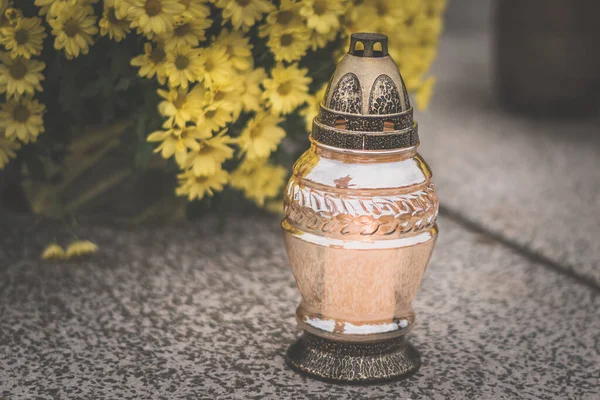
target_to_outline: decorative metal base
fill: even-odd
[[[290,346],[286,354],[286,362],[290,367],[299,372],[321,380],[342,383],[372,383],[402,379],[414,374],[420,368],[421,362],[419,353],[408,341],[405,336],[376,342],[353,343],[333,341],[305,332],[296,342]]]

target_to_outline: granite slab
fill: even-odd
[[[286,257],[276,219],[246,218],[233,221],[221,233],[210,220],[176,226],[82,226],[71,229],[46,223],[34,224],[0,225],[0,396],[4,399],[406,399],[596,399],[600,397],[600,297],[598,291],[567,276],[530,261],[486,235],[477,234],[442,216],[439,222],[441,233],[434,256],[414,305],[419,322],[410,337],[424,358],[420,372],[405,381],[363,387],[328,384],[303,377],[284,366],[284,349],[298,337],[293,316],[299,297]],[[74,235],[97,242],[101,250],[91,258],[50,263],[37,260],[42,247],[51,240],[69,241]]]
[[[496,101],[493,88],[493,68],[491,64],[491,38],[488,34],[445,35],[441,43],[439,56],[433,70],[438,82],[429,112],[417,115],[420,126],[421,152],[432,166],[443,210],[536,254],[559,267],[572,272],[596,287],[600,286],[600,117],[582,120],[535,119],[503,111]]]

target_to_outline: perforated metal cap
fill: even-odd
[[[350,51],[342,59],[331,78],[323,100],[320,106],[320,112],[313,122],[312,138],[318,142],[341,148],[361,150],[381,150],[407,148],[418,144],[417,124],[413,120],[413,111],[404,82],[395,63],[388,53],[388,38],[384,35],[373,33],[356,33],[351,35]]]

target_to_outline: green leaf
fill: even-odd
[[[136,139],[136,144],[134,162],[135,167],[139,169],[146,169],[152,156],[153,146],[145,140],[148,134],[148,114],[144,112],[140,112],[138,115],[135,126]]]
[[[114,88],[117,91],[127,91],[131,85],[132,81],[129,77],[123,77],[119,79],[118,79],[117,83]]]
[[[81,91],[81,97],[94,97],[100,94],[102,87],[104,83],[99,79],[98,80],[92,81],[86,84]]]

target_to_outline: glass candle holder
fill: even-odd
[[[416,372],[420,365],[420,355],[405,336],[414,327],[415,315],[411,305],[425,272],[438,232],[436,224],[439,202],[431,179],[432,173],[424,160],[417,152],[418,132],[408,94],[396,65],[387,52],[387,37],[376,34],[352,34],[350,52],[343,58],[331,79],[318,115],[313,122],[310,147],[296,163],[285,193],[284,206],[286,216],[282,223],[288,256],[302,299],[296,313],[298,325],[305,332],[288,350],[285,361],[294,369],[319,379],[347,382],[376,382],[401,378]]]

